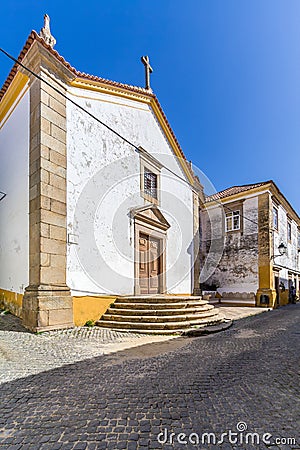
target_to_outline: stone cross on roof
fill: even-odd
[[[150,64],[149,57],[147,56],[143,56],[142,55],[141,60],[145,67],[145,88],[149,90],[151,90],[150,83],[150,73],[154,72]]]
[[[41,30],[40,33],[40,37],[44,39],[45,42],[53,48],[56,43],[56,39],[52,36],[50,29],[50,18],[46,13],[44,16],[44,26]]]

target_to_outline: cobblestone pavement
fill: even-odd
[[[37,335],[29,332],[23,327],[20,319],[10,314],[6,315],[0,314],[0,383],[34,374],[98,356],[154,342],[163,342],[176,336],[149,335],[133,333],[126,333],[95,327],[78,327],[71,329],[46,332]],[[224,317],[235,320],[266,311],[266,308],[252,308],[242,307],[238,308],[218,305],[221,309]],[[15,333],[12,338],[11,332]]]
[[[263,449],[267,448],[300,449],[299,443],[287,443],[288,438],[299,438],[299,369],[300,305],[296,304],[240,320],[225,332],[198,338],[179,338],[168,341],[145,345],[109,355],[102,355],[1,384],[0,449],[14,450],[19,449],[65,450],[70,449],[157,449],[166,448]],[[36,351],[40,353],[40,362],[47,368],[47,352],[43,355],[42,351],[47,339]],[[224,436],[224,443],[212,444],[215,438],[221,440],[221,434],[230,430],[238,435]],[[24,345],[19,357],[30,366]],[[250,443],[246,444],[246,427],[248,432],[258,434],[249,436]],[[17,349],[22,348],[16,332],[15,345]],[[202,433],[216,433],[210,435],[211,444],[207,445],[208,437]],[[205,440],[203,444],[196,445],[198,437]],[[178,439],[187,440],[187,444],[178,444]],[[267,432],[273,437],[265,436],[265,444],[261,439]],[[240,445],[233,443],[238,437]],[[178,433],[186,433],[186,438]]]
[[[132,333],[124,333],[107,329],[101,329],[97,327],[77,327],[72,329],[47,332],[36,334],[28,332],[22,325],[20,319],[12,315],[0,315],[0,383],[11,381],[15,379],[34,374],[98,356],[153,342],[163,342],[174,337],[164,336],[148,335]]]

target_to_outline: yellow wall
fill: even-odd
[[[22,306],[23,294],[17,294],[17,293],[1,289],[0,290],[0,308],[3,309],[8,310],[13,314],[19,317],[22,317]]]
[[[87,296],[83,296],[81,297],[73,297],[73,311],[74,323],[76,326],[80,326],[84,325],[87,321],[91,320],[95,321],[100,319],[100,318],[106,311],[110,305],[115,302],[116,296],[95,297]]]
[[[77,326],[83,326],[88,320],[96,321],[103,315],[111,304],[115,302],[116,296],[95,297],[87,296],[81,297],[73,297],[73,308],[74,324]],[[22,317],[22,306],[23,294],[19,294],[6,290],[0,289],[0,309],[4,309],[8,310],[13,314],[19,317]]]
[[[281,291],[280,294],[280,306],[281,306],[285,305],[289,303],[289,291],[287,288],[285,291]]]

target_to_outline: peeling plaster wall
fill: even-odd
[[[16,293],[23,293],[25,288],[29,282],[29,249],[28,245],[29,225],[28,221],[29,207],[29,187],[28,183],[29,159],[29,91],[24,96],[0,131],[0,165],[1,169],[0,190],[8,194],[0,203],[0,288],[8,291],[12,291]]]
[[[69,241],[67,259],[67,282],[75,296],[88,293],[128,295],[134,293],[134,227],[130,212],[131,208],[142,206],[147,203],[140,195],[140,156],[131,146],[73,105],[67,102],[67,217]],[[186,178],[150,107],[142,103],[109,95],[72,88],[68,94],[93,114],[137,146],[141,146],[161,163],[167,166],[181,178]],[[191,268],[193,257],[193,213],[192,192],[188,185],[162,167],[161,172],[161,200],[159,208],[171,226],[167,233],[167,271],[166,275],[167,291],[171,293],[190,293],[192,289]],[[83,94],[89,98],[82,98]]]
[[[257,197],[246,198],[243,204],[243,231],[224,233],[225,210],[221,207],[214,208],[202,212],[202,250],[205,258],[211,250],[211,248],[217,249],[214,259],[215,265],[212,269],[213,272],[206,282],[207,285],[216,286],[219,293],[229,292],[236,293],[245,293],[256,292],[258,288],[258,229],[257,222],[258,216],[257,212],[258,206],[258,200]],[[214,233],[214,238],[212,242],[210,233]],[[230,208],[230,203],[225,204]]]

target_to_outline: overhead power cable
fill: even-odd
[[[103,126],[116,135],[125,142],[135,149],[136,153],[141,153],[141,150],[137,146],[104,122],[94,115],[89,111],[69,97],[60,90],[55,87],[50,83],[42,77],[30,69],[11,55],[2,48],[0,46],[0,51],[13,61],[31,74],[38,79],[47,85],[64,98],[68,101],[73,104]],[[194,189],[194,186],[185,179],[181,177],[165,165],[161,164],[163,168],[164,168],[175,176],[182,181],[187,184]],[[58,81],[54,79],[51,79],[55,82],[59,85]]]
[[[134,148],[137,153],[141,153],[141,150],[137,146],[104,122],[97,117],[78,103],[69,97],[59,89],[54,86],[50,82],[46,80],[38,74],[33,71],[26,66],[17,59],[0,47],[0,51],[10,59],[25,70],[51,88],[57,93],[92,118],[110,131],[116,135],[122,140]],[[179,179],[190,186],[193,190],[195,189],[193,185],[185,179],[181,177],[169,168],[162,164],[163,168]],[[231,208],[225,205],[219,200],[214,200],[221,206],[229,211],[234,212]],[[254,221],[254,220],[247,217],[242,214],[240,214],[244,219],[249,221],[258,225],[258,222]],[[53,81],[59,84],[57,80],[53,79]]]

